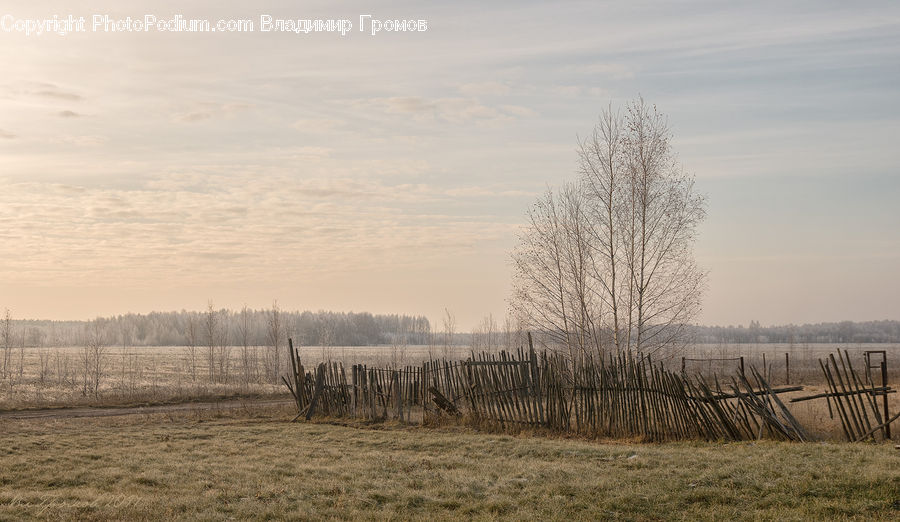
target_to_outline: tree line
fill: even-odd
[[[104,344],[124,346],[184,346],[209,344],[209,332],[213,330],[214,344],[264,346],[272,344],[273,326],[280,343],[285,343],[288,336],[296,343],[307,346],[356,346],[397,344],[424,345],[432,341],[432,327],[427,317],[419,315],[385,314],[321,311],[283,311],[276,305],[268,309],[218,309],[210,306],[204,311],[153,312],[145,314],[128,314],[98,318],[91,321],[13,320],[8,312],[0,324],[0,345],[33,347],[78,346],[86,344],[92,336],[102,335]]]
[[[763,327],[756,321],[751,321],[748,326],[693,326],[691,336],[699,343],[724,343],[728,344],[763,343],[801,344],[806,343],[900,343],[900,321],[893,320],[858,322],[846,321],[796,325],[792,324]]]

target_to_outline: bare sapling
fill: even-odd
[[[104,375],[105,367],[105,353],[104,334],[102,325],[99,320],[94,320],[86,327],[85,340],[81,355],[82,371],[82,394],[85,396],[91,395],[98,399],[100,393],[100,389]]]
[[[193,311],[188,316],[187,330],[188,352],[188,365],[192,383],[196,383],[197,377],[197,354],[198,332],[198,327]]]
[[[221,316],[223,319],[218,342],[218,373],[220,382],[227,384],[230,380],[231,366],[231,347],[229,341],[229,320],[228,322],[229,313],[225,310],[221,310]]]
[[[443,318],[442,316],[443,328],[443,333],[442,354],[444,359],[449,359],[451,355],[456,325],[456,318],[449,310],[445,308]]]
[[[218,315],[210,299],[205,315],[204,330],[206,338],[208,379],[210,383],[216,383],[216,357],[218,326]]]
[[[250,385],[252,372],[251,365],[252,361],[250,345],[250,338],[252,325],[250,311],[245,304],[241,311],[238,319],[237,330],[241,352],[240,361],[241,365],[240,372],[240,382],[242,387],[246,389]]]
[[[266,358],[266,362],[267,378],[270,383],[277,384],[281,372],[280,363],[280,356],[282,339],[284,335],[284,326],[282,320],[281,313],[276,300],[268,314],[267,323],[267,329],[268,351]]]
[[[48,384],[50,378],[51,368],[51,358],[49,349],[43,347],[38,349],[39,364],[38,373],[39,371],[38,377],[40,386],[43,387]]]
[[[9,381],[11,372],[11,359],[13,344],[13,338],[12,319],[10,310],[6,309],[1,323],[0,321],[0,348],[2,348],[2,378]]]

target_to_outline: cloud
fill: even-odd
[[[599,87],[588,87],[581,85],[559,85],[551,87],[550,92],[555,95],[572,98],[585,96],[605,98],[612,98],[612,93],[611,92]]]
[[[184,123],[193,123],[220,117],[229,118],[238,113],[252,108],[253,104],[237,103],[223,103],[225,104],[206,102],[196,104],[195,108],[179,113],[175,115],[175,120]]]
[[[388,114],[411,115],[418,121],[440,121],[458,124],[486,122],[494,123],[513,120],[531,114],[526,108],[510,105],[492,106],[486,105],[472,98],[453,97],[435,98],[414,97],[399,97],[373,98],[365,100],[356,100],[356,105],[364,105]]]
[[[81,117],[81,114],[75,112],[70,110],[63,110],[58,113],[58,116],[65,118],[76,118]]]
[[[303,118],[295,121],[292,125],[293,128],[301,131],[320,132],[337,130],[345,125],[343,121],[341,120],[330,118]]]
[[[108,141],[107,137],[95,135],[65,135],[52,140],[58,143],[63,143],[82,147],[103,145]]]
[[[460,92],[466,95],[475,97],[484,96],[505,96],[511,94],[511,88],[505,84],[497,82],[483,82],[481,83],[472,83],[464,84],[459,87]]]
[[[318,273],[340,273],[350,270],[389,270],[417,266],[512,236],[511,226],[490,215],[455,215],[439,209],[452,209],[460,196],[505,196],[503,187],[490,187],[484,192],[473,186],[455,191],[419,183],[392,183],[352,178],[323,178],[299,179],[291,175],[250,173],[227,176],[197,172],[183,176],[189,181],[179,187],[164,178],[123,189],[32,182],[11,184],[0,195],[0,227],[10,231],[4,242],[9,251],[40,251],[42,256],[20,256],[0,267],[0,277],[12,277],[30,284],[142,284],[160,277],[187,284],[254,278],[287,278]]]
[[[418,97],[392,97],[371,100],[376,104],[381,104],[387,112],[398,113],[421,113],[432,112],[436,110],[438,105],[437,102]]]
[[[69,101],[78,101],[83,100],[81,96],[76,94],[67,92],[50,90],[43,90],[32,93],[38,96],[46,97],[64,100]]]
[[[632,67],[621,63],[594,63],[578,66],[577,68],[580,72],[593,75],[598,75],[611,78],[617,80],[629,79],[633,78],[635,74]]]
[[[177,119],[182,122],[195,122],[204,120],[209,119],[213,117],[213,113],[206,111],[202,111],[200,112],[193,112],[180,115]]]
[[[492,198],[503,197],[519,198],[517,197],[532,197],[537,195],[537,192],[522,190],[505,188],[497,186],[467,186],[443,190],[443,194],[453,197],[461,197],[465,198],[472,197],[488,197]]]
[[[9,140],[17,139],[18,135],[9,132],[2,129],[0,129],[0,139],[4,139]]]
[[[53,83],[39,82],[24,82],[5,87],[7,91],[13,94],[34,96],[59,100],[79,102],[84,99],[82,96],[70,90],[64,89]]]
[[[311,159],[320,159],[325,158],[331,155],[332,149],[326,147],[306,146],[289,149],[281,149],[279,152],[283,153],[285,158],[290,161],[307,161]]]
[[[522,106],[514,105],[501,105],[500,109],[505,112],[516,117],[527,118],[533,117],[537,115],[537,112],[530,108]]]

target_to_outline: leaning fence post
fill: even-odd
[[[888,379],[886,360],[881,361],[882,385],[884,389],[883,396],[883,401],[884,419],[889,419],[889,417],[888,385],[887,379]],[[885,430],[884,435],[886,440],[891,440],[890,421],[885,426]]]
[[[683,374],[685,373],[686,365],[686,359],[683,355],[681,358],[681,373]]]
[[[745,376],[745,372],[744,357],[742,356],[740,356],[740,365],[741,375],[744,376]]]
[[[790,367],[789,356],[789,352],[785,352],[786,371],[786,384],[789,385],[790,383]]]
[[[315,385],[313,396],[310,402],[309,407],[306,413],[306,420],[310,420],[315,411],[317,404],[318,403],[324,387],[325,373],[325,363],[321,363],[317,366]]]

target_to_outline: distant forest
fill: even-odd
[[[12,320],[9,325],[11,342],[15,345],[29,347],[82,345],[87,334],[100,330],[105,345],[132,346],[160,346],[209,345],[211,331],[214,345],[232,345],[269,346],[274,335],[282,345],[289,336],[299,345],[312,346],[355,346],[397,344],[429,344],[432,327],[425,316],[393,315],[374,315],[370,313],[339,313],[327,311],[311,312],[293,312],[266,310],[250,310],[234,311],[222,309],[202,312],[154,312],[147,314],[130,314],[84,321]],[[0,344],[6,327],[4,320],[0,325]]]
[[[892,320],[881,321],[853,322],[849,321],[811,324],[761,327],[758,322],[752,320],[748,327],[740,326],[694,326],[694,340],[699,343],[825,343],[900,343],[900,321]]]
[[[501,327],[488,317],[472,332],[446,331],[446,320],[443,328],[433,326],[425,316],[386,314],[296,311],[248,310],[235,311],[220,309],[201,312],[154,312],[147,314],[129,314],[86,321],[19,320],[13,318],[8,322],[0,318],[0,344],[30,347],[82,345],[88,334],[100,331],[105,345],[132,346],[208,345],[211,330],[214,344],[263,346],[271,345],[273,336],[279,338],[279,344],[289,337],[302,346],[435,345],[466,345],[503,346],[521,343],[521,332],[508,332],[510,321]],[[711,344],[790,343],[900,343],[900,321],[884,320],[863,322],[841,322],[761,327],[755,320],[748,326],[693,326],[692,333],[693,342]]]

